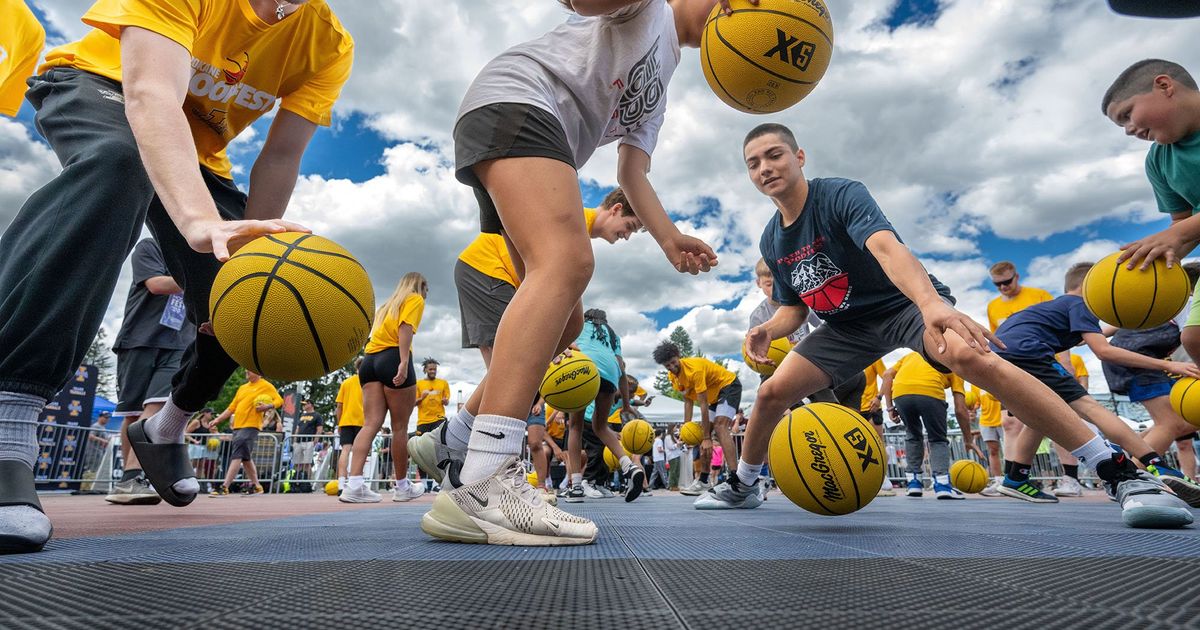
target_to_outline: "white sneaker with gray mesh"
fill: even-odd
[[[680,494],[688,496],[698,496],[707,491],[712,487],[711,484],[703,482],[698,478],[695,478],[692,483],[680,490]]]
[[[425,493],[425,486],[423,481],[416,483],[410,482],[404,490],[398,487],[394,488],[392,502],[407,502],[420,497]]]
[[[1053,494],[1058,497],[1077,497],[1082,496],[1082,487],[1077,480],[1067,475],[1063,475],[1056,484]]]
[[[342,491],[338,498],[340,502],[351,503],[377,503],[382,500],[382,496],[378,493],[370,489],[368,485],[365,483],[356,489],[351,488],[348,484]]]
[[[451,489],[449,482],[435,499],[431,510],[422,517],[421,530],[435,538],[457,542],[501,545],[546,546],[580,545],[594,542],[598,534],[597,526],[590,520],[567,513],[544,502],[540,491],[528,484],[524,468],[514,456],[492,476]]]

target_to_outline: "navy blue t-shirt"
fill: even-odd
[[[1087,309],[1082,297],[1075,295],[1062,295],[1051,301],[1032,305],[1007,318],[994,333],[1008,348],[1001,350],[992,343],[992,349],[1003,356],[1030,358],[1052,357],[1080,344],[1084,333],[1101,333],[1099,319]]]
[[[896,232],[862,182],[839,178],[817,178],[809,181],[809,190],[803,211],[794,223],[784,226],[782,214],[777,211],[767,225],[760,241],[760,251],[774,278],[774,299],[784,305],[805,304],[823,320],[834,322],[846,322],[887,313],[912,302],[890,281],[876,259],[866,248],[867,238],[880,231]],[[949,298],[949,290],[930,274],[930,280],[939,294]]]

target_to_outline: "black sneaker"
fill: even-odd
[[[564,501],[571,503],[579,503],[585,501],[585,494],[581,485],[573,485],[569,487],[564,496]]]

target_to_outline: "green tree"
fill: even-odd
[[[101,327],[84,357],[83,363],[95,366],[97,374],[97,394],[111,400],[116,400],[117,392],[117,379],[115,363],[115,355],[108,341],[106,330]]]
[[[687,331],[681,326],[677,326],[669,335],[668,340],[672,342],[679,347],[681,357],[702,356],[696,350],[693,342]],[[678,400],[683,400],[682,395],[674,389],[669,380],[666,369],[656,372],[654,386],[661,395]]]

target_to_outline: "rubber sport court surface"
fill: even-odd
[[[45,506],[58,529],[43,553],[0,557],[0,628],[265,628],[332,627],[613,629],[618,628],[969,628],[973,627],[1200,628],[1200,530],[1132,530],[1120,524],[1118,508],[1097,493],[1051,506],[976,497],[958,502],[883,496],[855,515],[828,519],[805,513],[776,492],[762,508],[753,511],[701,512],[691,509],[691,498],[661,492],[632,503],[604,499],[564,507],[598,521],[602,533],[596,544],[584,547],[524,548],[450,544],[429,539],[417,527],[432,497],[407,504],[345,506],[324,495],[200,498],[189,508],[109,506],[99,497],[47,496]],[[169,603],[160,598],[165,591],[182,597]]]

